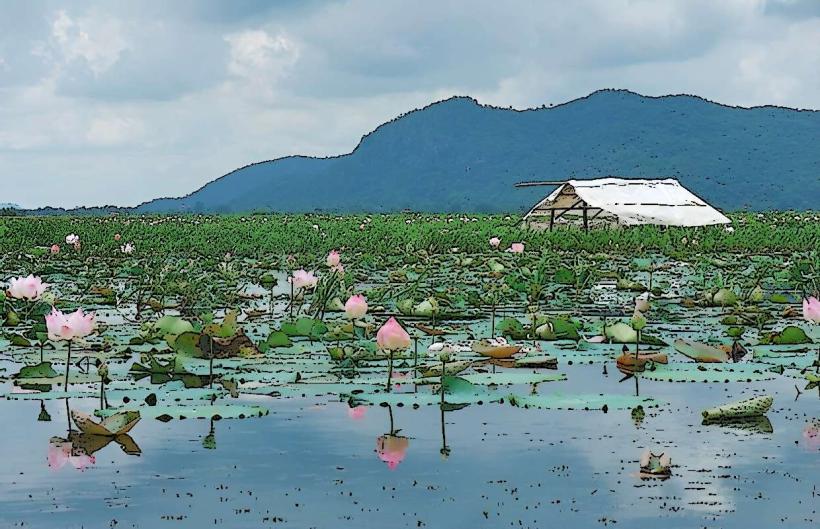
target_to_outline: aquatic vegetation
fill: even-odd
[[[447,216],[393,215],[365,217],[251,215],[242,217],[139,217],[70,219],[57,233],[75,232],[83,244],[52,254],[51,219],[0,219],[19,228],[0,240],[7,251],[0,259],[5,278],[35,276],[47,285],[34,301],[3,294],[0,337],[0,378],[8,385],[0,396],[7,406],[32,406],[31,422],[55,427],[64,401],[77,407],[67,431],[55,432],[55,465],[100,468],[110,460],[93,457],[106,444],[118,444],[127,455],[140,453],[134,440],[116,434],[97,441],[76,430],[79,425],[103,425],[108,418],[141,417],[133,431],[197,427],[195,448],[220,453],[232,442],[217,427],[232,420],[231,435],[256,430],[246,422],[287,424],[294,403],[335,412],[362,431],[384,413],[417,414],[401,431],[392,424],[377,438],[375,464],[400,472],[414,472],[429,437],[419,424],[438,430],[435,459],[460,456],[465,432],[454,423],[481,420],[484,440],[507,435],[493,430],[499,417],[518,417],[520,424],[557,425],[571,433],[571,443],[624,435],[623,424],[641,447],[651,443],[657,456],[674,448],[676,465],[693,466],[692,454],[657,433],[729,435],[769,439],[777,434],[765,415],[737,417],[725,411],[700,417],[701,410],[742,395],[789,391],[774,409],[787,410],[798,383],[797,405],[805,406],[817,384],[815,344],[820,330],[801,308],[812,285],[816,253],[797,248],[818,233],[811,223],[785,223],[783,239],[758,240],[758,248],[747,247],[737,231],[729,240],[722,230],[636,230],[548,233],[522,231],[497,217],[478,217],[475,222]],[[522,241],[527,251],[505,252],[500,241]],[[636,380],[635,392],[617,384],[623,375]],[[756,254],[775,242],[783,246],[763,257]],[[594,424],[594,436],[578,430],[578,424]],[[680,236],[699,243],[677,246]],[[136,251],[122,252],[125,241],[131,241]],[[364,450],[372,455],[374,431]]]

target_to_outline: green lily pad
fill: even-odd
[[[188,405],[150,406],[126,406],[101,410],[95,410],[94,415],[104,418],[125,411],[138,411],[143,418],[157,418],[186,419],[190,418],[203,419],[219,418],[224,419],[239,419],[261,417],[269,413],[268,408],[254,405],[234,404],[218,404],[216,405]]]
[[[712,364],[690,363],[666,364],[656,364],[654,370],[646,370],[640,375],[644,379],[663,382],[692,382],[713,383],[736,382],[756,382],[774,379],[776,375],[767,369],[755,364],[742,364],[730,363]]]
[[[760,341],[761,344],[775,344],[779,345],[794,344],[802,344],[813,343],[811,339],[806,334],[802,329],[796,326],[787,326],[779,332],[773,332],[763,337]]]
[[[564,381],[568,378],[562,373],[526,373],[504,372],[497,373],[483,373],[463,375],[459,377],[475,385],[503,385],[526,384],[536,384],[544,382]]]
[[[661,403],[650,397],[639,397],[627,395],[587,394],[540,394],[520,396],[511,394],[508,399],[511,405],[519,407],[528,408],[563,410],[601,410],[605,408],[609,410],[630,410],[640,405],[645,408],[652,407],[658,407]]]
[[[45,378],[57,377],[58,373],[53,368],[52,364],[49,362],[43,362],[32,366],[25,366],[20,369],[19,373],[13,376],[13,378],[18,379]]]

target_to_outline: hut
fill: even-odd
[[[648,224],[666,226],[701,226],[727,224],[731,222],[726,216],[684,187],[675,179],[635,179],[609,177],[589,180],[569,180],[562,182],[528,182],[516,184],[516,188],[540,185],[558,185],[556,189],[530,209],[523,219],[524,223],[534,229],[552,229],[559,225],[576,225],[588,229],[596,227],[620,225],[624,226]]]

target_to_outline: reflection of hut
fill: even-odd
[[[532,208],[524,217],[524,222],[530,227],[538,229],[551,229],[557,225],[577,225],[585,228],[618,225],[630,225],[649,224],[667,226],[701,226],[731,223],[727,217],[685,188],[676,179],[628,179],[609,177],[589,180],[569,180],[565,182],[536,182],[518,183],[515,187],[524,187],[546,185],[558,185],[556,189]]]

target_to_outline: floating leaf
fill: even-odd
[[[514,406],[527,408],[571,410],[613,410],[618,409],[623,410],[632,409],[640,405],[646,408],[659,406],[660,402],[648,397],[639,397],[626,395],[586,394],[540,394],[522,396],[510,395],[507,400]]]

